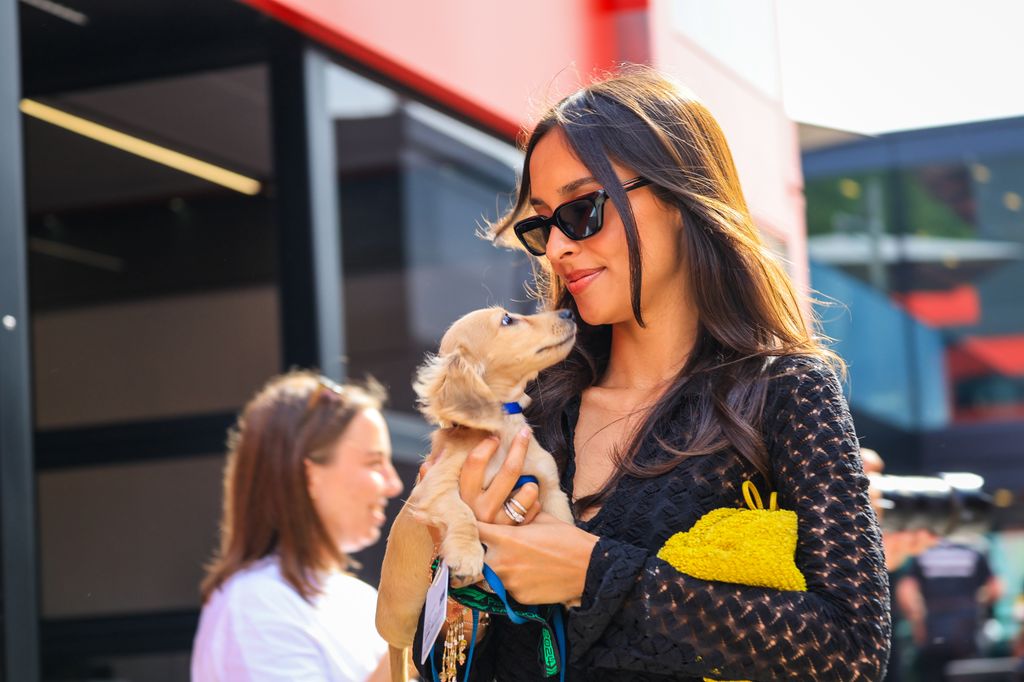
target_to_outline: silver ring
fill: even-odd
[[[528,510],[517,500],[513,497],[511,497],[506,500],[506,503],[512,506],[520,515],[524,517],[528,514]]]
[[[503,505],[503,510],[508,517],[514,524],[519,525],[525,521],[525,516],[520,513],[511,507],[508,499]]]

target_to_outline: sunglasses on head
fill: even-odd
[[[514,231],[518,239],[531,254],[538,256],[544,255],[552,226],[557,227],[569,240],[580,241],[593,236],[599,232],[603,225],[603,210],[609,194],[604,190],[600,189],[596,191],[562,204],[553,210],[550,217],[534,216],[517,222],[514,226]],[[624,182],[622,186],[625,192],[651,184],[649,179],[638,177]]]
[[[337,401],[341,400],[344,394],[344,390],[342,386],[327,377],[319,376],[317,379],[317,385],[308,398],[305,410],[306,416],[325,398],[333,401]]]

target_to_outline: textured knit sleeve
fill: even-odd
[[[889,650],[889,593],[877,519],[870,505],[851,418],[834,373],[821,362],[805,357],[777,361],[780,374],[769,393],[763,425],[781,508],[795,511],[798,517],[797,565],[806,577],[808,592],[786,592],[697,579],[680,573],[647,550],[604,537],[593,548],[582,603],[569,620],[570,660],[585,668],[630,670],[661,674],[735,680],[793,679],[850,682],[882,679]]]

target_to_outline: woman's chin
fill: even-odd
[[[575,302],[578,315],[580,319],[590,326],[597,326],[607,324],[597,307],[592,305],[587,305],[585,301],[581,301],[577,299]]]
[[[381,536],[381,532],[379,528],[375,528],[359,539],[348,539],[340,544],[341,550],[346,554],[353,554],[363,550],[371,546],[380,540]]]
[[[576,300],[576,305],[579,317],[589,326],[594,327],[613,324],[622,321],[623,315],[616,315],[606,307],[596,306],[589,306]],[[632,314],[630,310],[628,318],[632,320]]]

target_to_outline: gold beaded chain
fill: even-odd
[[[465,633],[465,607],[459,604],[447,621],[447,630],[445,638],[441,669],[439,675],[440,682],[456,682],[457,678],[458,666],[466,664],[466,648],[468,644]]]
[[[458,666],[465,666],[467,659],[466,651],[468,644],[466,629],[467,625],[465,617],[468,609],[449,596],[447,607],[449,611],[441,669],[439,673],[440,682],[457,682]],[[479,612],[478,632],[484,632],[489,624],[490,616],[487,612]],[[434,556],[431,562],[431,567],[439,556],[440,545],[434,544]]]

